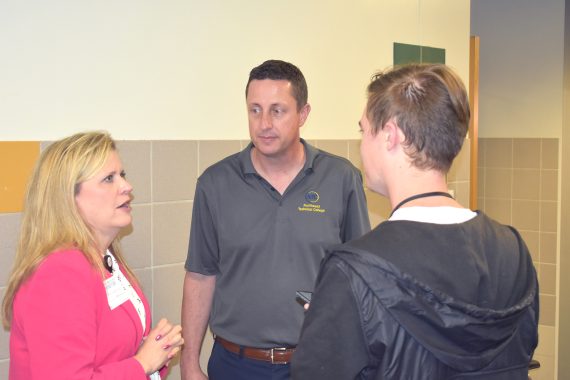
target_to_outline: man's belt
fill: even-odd
[[[295,352],[295,348],[277,348],[265,349],[246,347],[228,341],[216,335],[215,340],[227,350],[235,354],[237,354],[250,359],[265,361],[274,364],[289,364],[293,353]]]

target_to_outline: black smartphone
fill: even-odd
[[[303,306],[306,304],[311,302],[312,292],[304,291],[296,291],[296,299],[298,303],[299,303]]]

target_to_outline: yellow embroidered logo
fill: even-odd
[[[301,212],[326,213],[326,209],[322,208],[320,204],[316,204],[320,199],[320,195],[316,191],[310,190],[305,195],[305,200],[310,203],[303,203],[303,206],[298,207],[298,211]]]
[[[303,212],[308,212],[325,213],[326,211],[327,210],[320,207],[322,206],[313,204],[308,204],[304,203],[302,207],[298,207],[298,211]]]

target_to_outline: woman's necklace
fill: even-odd
[[[403,205],[411,201],[421,198],[440,196],[448,197],[449,198],[453,199],[453,197],[448,193],[446,192],[436,191],[434,192],[428,192],[414,195],[404,199],[393,209],[390,215],[390,217]]]

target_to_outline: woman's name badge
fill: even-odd
[[[104,284],[107,296],[110,309],[113,310],[125,302],[129,299],[127,290],[121,283],[116,276],[112,276],[104,281]]]

